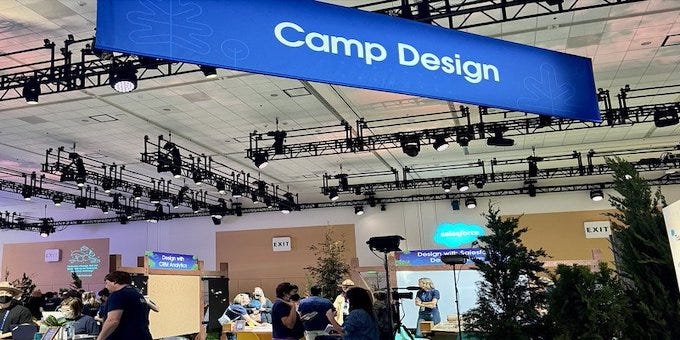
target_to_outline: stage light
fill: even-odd
[[[476,199],[473,197],[469,197],[465,199],[465,204],[468,209],[472,209],[476,208],[477,204]]]
[[[469,142],[472,138],[471,137],[468,133],[462,131],[458,131],[456,135],[456,141],[461,147],[465,147],[469,146]]]
[[[157,190],[150,190],[149,194],[149,198],[150,202],[155,204],[160,203],[161,197],[161,192]]]
[[[179,199],[175,198],[173,198],[172,203],[172,205],[174,209],[178,209],[180,205]]]
[[[193,171],[192,178],[196,185],[202,185],[203,181],[203,175],[202,175],[200,170],[198,169],[197,169]]]
[[[274,206],[273,205],[271,198],[267,196],[267,197],[264,198],[264,203],[266,207],[266,208],[270,209]]]
[[[211,205],[209,208],[209,212],[212,218],[222,219],[226,212],[223,206],[215,205]]]
[[[377,204],[377,201],[374,193],[371,193],[367,195],[367,201],[370,207],[374,208]]]
[[[62,195],[60,194],[55,194],[52,198],[54,205],[58,207],[61,206],[62,203],[64,199]]]
[[[121,207],[119,200],[120,194],[115,194],[111,196],[113,197],[112,205],[112,208],[115,209],[120,209],[120,205]]]
[[[40,83],[34,77],[30,77],[24,84],[22,94],[27,104],[37,104],[41,93]]]
[[[533,157],[529,157],[528,166],[529,166],[528,175],[530,177],[537,177],[539,169],[538,169],[536,160]]]
[[[381,212],[382,211],[386,211],[386,204],[382,203],[380,207]]]
[[[354,209],[356,215],[359,216],[363,215],[364,214],[364,210],[363,206],[355,206]]]
[[[129,63],[125,63],[125,64],[112,67],[109,74],[109,82],[111,87],[116,91],[121,93],[125,93],[130,92],[136,89],[137,85],[137,70]]]
[[[453,211],[457,211],[460,210],[460,200],[458,199],[452,199],[451,202],[451,207]]]
[[[354,187],[354,194],[357,195],[361,195],[362,193],[362,187],[359,185],[358,185]]]
[[[127,215],[123,214],[119,216],[119,219],[120,223],[124,225],[128,223],[129,219]]]
[[[217,72],[215,67],[209,66],[199,66],[200,69],[204,75],[206,79],[212,79],[217,78]]]
[[[397,235],[390,236],[384,236],[372,237],[366,242],[370,250],[382,252],[386,253],[394,251],[402,251],[399,247],[400,242],[405,239],[401,236]]]
[[[348,175],[346,174],[339,174],[334,177],[339,180],[339,186],[340,190],[344,191],[348,191],[349,190]]]
[[[240,217],[243,214],[242,205],[241,203],[232,203],[232,208],[236,216]]]
[[[680,118],[678,114],[678,109],[676,106],[668,107],[658,106],[654,108],[654,122],[656,127],[665,127],[675,125],[680,122]]]
[[[464,192],[469,190],[469,185],[467,181],[466,180],[462,180],[457,182],[456,186],[459,192]]]
[[[172,157],[172,166],[170,170],[174,177],[175,178],[180,178],[181,176],[182,164],[182,160],[180,152],[178,147],[174,146],[174,143],[173,145],[174,147],[170,151],[170,153]]]
[[[224,195],[226,192],[226,185],[224,181],[217,181],[216,184],[216,188],[219,194],[220,194]]]
[[[111,177],[103,177],[101,186],[105,193],[110,193],[113,186],[113,181]]]
[[[24,200],[26,201],[30,201],[33,194],[33,187],[29,185],[24,184],[22,187],[22,195]]]
[[[83,187],[85,183],[87,175],[82,158],[79,157],[75,159],[75,166],[76,170],[75,181],[78,187]]]
[[[530,197],[535,197],[537,194],[536,188],[534,184],[532,183],[531,182],[528,186],[528,193]]]
[[[107,203],[103,203],[101,206],[101,211],[105,214],[109,214],[109,205]]]
[[[128,220],[129,219],[133,217],[133,209],[130,207],[125,207],[124,212],[124,213]]]
[[[80,196],[75,198],[75,208],[78,209],[86,209],[87,205],[87,198],[82,196]]]
[[[337,188],[330,188],[329,190],[329,194],[328,194],[331,201],[335,201],[338,200],[339,196]]]
[[[265,151],[260,151],[255,153],[254,158],[254,162],[255,166],[259,169],[264,169],[268,164],[268,153]]]
[[[216,225],[221,225],[222,220],[221,218],[211,217],[212,219],[213,224]]]
[[[138,185],[137,184],[134,188],[132,193],[134,200],[140,200],[142,196],[142,188]]]
[[[500,146],[507,147],[512,146],[514,145],[514,141],[513,139],[505,138],[503,135],[503,129],[499,128],[497,128],[494,132],[494,136],[492,137],[487,138],[487,145],[492,146]]]
[[[272,146],[273,146],[275,154],[284,154],[285,152],[285,144],[284,146],[285,139],[287,135],[286,131],[282,131],[276,130],[278,131],[269,131],[266,135],[274,137],[274,142]]]
[[[463,264],[465,264],[469,258],[467,255],[461,254],[451,254],[449,255],[442,255],[440,256],[440,260],[444,263],[448,265]]]
[[[590,197],[593,201],[597,202],[602,200],[604,199],[604,195],[602,190],[598,189],[595,189],[590,191]]]
[[[475,176],[474,185],[479,189],[483,189],[484,186],[486,182],[486,179],[484,175],[478,175],[480,176]]]
[[[197,201],[192,201],[192,209],[193,213],[199,213],[200,211],[201,210]]]
[[[443,181],[442,186],[443,189],[445,193],[449,193],[451,190],[452,186],[451,182],[447,180],[448,181]]]
[[[407,155],[411,157],[415,157],[419,154],[420,148],[420,136],[416,134],[414,135],[410,135],[402,136],[400,141],[403,152]]]
[[[445,150],[448,149],[449,145],[447,141],[446,140],[446,136],[442,135],[437,135],[434,140],[433,146],[436,151],[440,152]]]
[[[42,219],[42,223],[40,227],[40,236],[44,238],[48,237],[50,234],[55,232],[55,229],[50,222],[50,220],[46,218]]]
[[[286,202],[282,201],[280,202],[279,203],[279,210],[284,214],[288,214],[292,211],[291,210],[289,206]]]
[[[241,198],[243,195],[243,191],[240,185],[238,184],[234,184],[232,187],[232,197],[235,198]]]

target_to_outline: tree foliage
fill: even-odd
[[[23,273],[21,278],[18,278],[10,282],[12,286],[21,290],[22,290],[22,294],[20,298],[21,301],[25,301],[31,294],[36,287],[31,278],[25,273]],[[9,277],[9,271],[6,272],[6,277]]]
[[[541,311],[545,304],[545,284],[536,274],[546,272],[539,258],[547,256],[543,250],[530,250],[522,244],[521,237],[528,229],[518,226],[519,218],[500,219],[499,211],[491,206],[486,214],[487,226],[491,234],[479,237],[478,243],[485,254],[486,262],[477,259],[473,260],[483,279],[479,284],[477,306],[464,315],[467,330],[479,332],[482,337],[493,339],[525,339],[535,337],[544,331],[543,318]]]
[[[604,339],[621,338],[625,328],[625,316],[629,311],[629,301],[623,289],[620,280],[614,275],[614,271],[604,263],[600,263],[598,271],[592,273],[589,267],[576,265],[570,266],[559,264],[553,277],[554,285],[548,292],[548,320],[554,333],[550,338],[563,339]]]
[[[337,285],[350,273],[350,267],[345,258],[346,242],[344,238],[336,239],[334,228],[328,228],[323,241],[308,248],[317,256],[317,261],[315,266],[304,267],[304,269],[309,271],[316,285],[322,288],[322,292],[323,296],[329,299],[333,299],[340,291]]]
[[[614,170],[614,187],[619,196],[611,196],[609,201],[618,211],[607,215],[613,218],[612,246],[617,264],[617,268],[624,284],[627,295],[631,298],[632,312],[627,322],[627,335],[636,339],[680,339],[680,296],[664,219],[660,208],[666,205],[665,199],[658,189],[653,196],[650,187],[638,174],[632,164],[619,158],[607,159],[608,166]]]
[[[79,290],[77,289],[82,289],[82,281],[79,277],[76,272],[72,272],[71,275],[72,280],[71,287],[72,289]]]

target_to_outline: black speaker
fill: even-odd
[[[452,200],[451,201],[451,209],[455,211],[460,210],[460,200],[458,199],[454,199]]]

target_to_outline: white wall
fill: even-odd
[[[277,212],[253,214],[225,218],[221,226],[214,226],[209,217],[179,219],[153,224],[146,222],[133,222],[127,225],[118,224],[76,225],[50,235],[50,239],[63,240],[98,238],[110,238],[111,254],[122,254],[124,266],[136,266],[136,256],[142,256],[146,250],[193,254],[204,260],[206,269],[212,270],[216,268],[215,257],[215,231],[240,230],[338,224],[356,224],[357,255],[362,266],[381,265],[381,261],[370,252],[365,243],[370,237],[384,235],[403,235],[407,240],[401,244],[403,250],[414,249],[443,248],[433,243],[432,236],[435,227],[441,222],[459,222],[485,224],[481,214],[487,210],[489,199],[478,199],[478,208],[471,210],[465,208],[461,201],[461,211],[452,211],[449,201],[423,202],[388,204],[385,213],[378,208],[367,208],[363,216],[355,216],[351,207],[312,209],[285,215]],[[524,195],[501,197],[491,199],[503,214],[538,213],[606,209],[610,207],[606,201],[594,202],[589,199],[588,192],[571,192],[567,193],[542,194],[533,198]],[[5,243],[36,242],[46,241],[36,233],[11,230],[0,230],[0,262],[2,254],[2,248]],[[670,203],[680,200],[680,186],[665,187],[663,191]],[[89,215],[101,214],[95,209],[85,209]]]

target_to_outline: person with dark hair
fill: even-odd
[[[313,340],[320,335],[325,335],[329,334],[325,330],[329,323],[326,317],[326,311],[334,308],[332,302],[329,300],[320,296],[322,291],[320,287],[316,286],[310,287],[310,296],[301,300],[298,309],[305,331],[305,336],[306,340]]]
[[[304,334],[304,328],[296,310],[296,305],[300,298],[298,291],[298,287],[288,282],[283,282],[278,285],[276,289],[276,294],[277,298],[272,307],[272,340],[291,340],[301,338]]]
[[[336,332],[342,335],[342,340],[375,340],[380,338],[379,330],[373,310],[373,305],[370,293],[366,289],[354,286],[346,291],[346,296],[349,303],[349,313],[345,319],[342,326],[335,320],[336,312],[332,310],[327,311],[326,316]]]
[[[0,282],[0,339],[8,338],[12,336],[11,327],[15,325],[31,323],[32,321],[32,314],[26,307],[22,306],[18,299],[22,296],[23,291],[17,288],[13,287],[10,283],[5,281],[6,282]]]
[[[80,299],[71,297],[64,300],[61,304],[60,311],[63,313],[66,320],[72,323],[71,328],[73,329],[72,334],[88,334],[93,335],[99,333],[99,327],[96,322],[91,316],[82,314],[84,306]]]
[[[42,307],[44,304],[45,298],[40,289],[34,289],[30,295],[24,303],[24,306],[30,310],[33,316],[37,320],[42,319]]]
[[[101,302],[96,317],[95,315],[95,320],[102,323],[105,321],[107,312],[108,312],[108,305],[107,303],[110,293],[107,288],[104,288],[98,292],[98,294],[100,301]]]
[[[111,293],[107,302],[107,316],[97,340],[127,340],[131,339],[140,340],[152,340],[149,328],[149,320],[148,315],[149,309],[145,298],[138,290],[131,286],[132,280],[130,274],[122,271],[114,271],[105,276],[106,287]]]
[[[42,312],[53,312],[57,310],[61,303],[61,298],[54,292],[48,292],[44,294],[45,298],[42,308]]]

